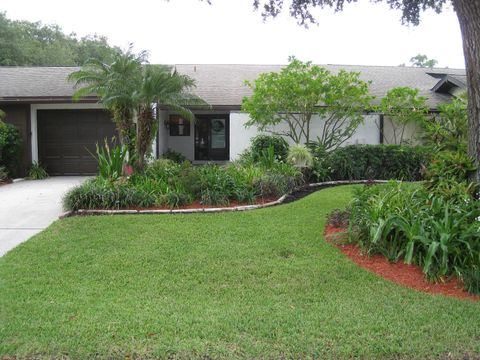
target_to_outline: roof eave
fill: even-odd
[[[0,97],[0,103],[6,103],[10,104],[15,103],[94,103],[98,102],[98,98],[94,96],[85,97],[74,101],[71,96],[57,96],[53,97],[49,96],[30,96],[20,97],[14,96],[16,97]]]

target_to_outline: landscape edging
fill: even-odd
[[[121,209],[81,209],[74,211],[68,211],[64,213],[59,217],[60,219],[75,216],[98,215],[131,215],[154,214],[181,214],[204,213],[214,213],[240,211],[245,211],[270,207],[282,204],[289,194],[285,194],[278,199],[264,204],[244,205],[231,207],[217,208],[206,208],[184,209],[147,209],[143,210]],[[308,188],[313,188],[317,187],[321,188],[342,185],[357,184],[384,183],[389,182],[386,180],[341,180],[337,181],[331,181],[308,184]]]

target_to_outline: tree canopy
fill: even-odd
[[[363,111],[368,108],[373,97],[369,95],[369,84],[361,80],[358,73],[341,70],[338,74],[332,74],[326,69],[308,62],[305,63],[291,57],[289,65],[279,71],[261,74],[253,83],[246,82],[253,90],[252,96],[243,99],[242,110],[249,113],[251,120],[247,122],[247,126],[256,125],[261,131],[267,131],[290,138],[295,143],[311,143],[310,131],[311,121],[322,121],[322,126],[321,136],[316,140],[327,150],[331,150],[339,146],[351,137],[363,119]],[[285,125],[285,130],[276,130],[271,127],[281,123]],[[319,117],[314,119],[315,115]]]
[[[411,58],[410,61],[411,64],[416,67],[429,68],[431,68],[435,67],[438,63],[438,61],[434,59],[430,59],[425,55],[421,54],[417,54],[417,55]]]
[[[463,47],[465,60],[468,89],[468,153],[474,159],[477,170],[475,176],[476,183],[480,183],[480,25],[480,0],[373,0],[371,1],[387,3],[393,9],[399,9],[402,13],[402,22],[415,25],[419,25],[421,12],[430,9],[440,14],[446,4],[452,4],[458,19],[462,36]],[[297,19],[298,23],[305,26],[317,22],[309,10],[316,7],[322,8],[327,7],[333,8],[337,11],[342,11],[345,4],[357,2],[357,0],[290,0],[290,15]],[[263,17],[276,17],[281,11],[286,0],[254,0],[254,7],[257,9],[261,8]]]
[[[388,91],[385,96],[381,99],[380,104],[376,107],[376,111],[386,116],[391,121],[392,131],[392,137],[384,139],[386,143],[403,144],[405,141],[404,137],[406,128],[408,124],[414,124],[423,125],[426,121],[426,116],[429,110],[427,103],[427,98],[419,95],[419,90],[407,87],[397,87]]]
[[[112,56],[120,50],[116,47],[111,47],[108,43],[106,37],[95,35],[91,35],[79,38],[74,33],[66,35],[58,25],[44,25],[40,22],[18,21],[14,21],[7,18],[6,14],[0,12],[0,66],[38,66],[42,65],[51,66],[68,66],[81,65],[88,59],[93,58],[103,61],[107,61],[111,60]]]
[[[188,91],[195,87],[194,80],[184,75],[178,74],[171,66],[148,64],[148,53],[144,51],[138,54],[133,53],[131,47],[126,51],[115,54],[111,63],[104,63],[95,59],[89,59],[81,69],[72,73],[69,78],[78,88],[74,96],[76,100],[93,93],[98,96],[100,101],[111,114],[116,125],[121,144],[128,147],[130,156],[135,155],[138,169],[142,169],[145,164],[145,158],[151,148],[158,122],[155,111],[160,106],[170,109],[188,120],[194,121],[194,115],[188,106],[207,106],[203,100]]]
[[[335,11],[342,11],[345,3],[354,3],[358,0],[293,0],[288,3],[290,3],[289,10],[292,17],[296,18],[299,24],[306,26],[310,23],[315,24],[317,21],[310,12],[312,8],[321,8],[330,7],[335,9]],[[402,13],[402,22],[418,25],[420,20],[420,12],[428,9],[432,9],[438,13],[442,11],[443,7],[447,2],[447,0],[384,0],[392,9],[399,9]],[[254,5],[255,9],[261,9],[263,17],[276,17],[283,9],[285,0],[254,0]],[[380,2],[383,0],[372,0],[376,2]]]

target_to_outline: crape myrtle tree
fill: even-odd
[[[462,36],[468,86],[468,124],[469,128],[468,149],[469,153],[474,159],[477,166],[476,179],[480,183],[480,73],[480,0],[371,0],[375,2],[385,2],[393,9],[399,9],[402,13],[402,22],[408,24],[419,25],[421,12],[431,8],[439,14],[446,4],[452,4],[459,21]],[[291,0],[289,8],[291,16],[297,19],[300,25],[306,25],[317,22],[309,10],[313,8],[331,7],[338,11],[342,11],[345,4],[356,2],[358,0]],[[254,0],[254,7],[262,10],[262,16],[267,17],[274,17],[281,13],[285,0]]]
[[[259,130],[269,132],[289,138],[296,144],[315,142],[326,150],[333,150],[349,139],[364,119],[363,114],[365,109],[369,108],[373,97],[369,95],[369,83],[361,80],[358,73],[341,70],[338,74],[332,74],[326,69],[308,62],[305,63],[291,56],[289,64],[278,72],[272,72],[261,74],[253,83],[245,82],[253,91],[252,95],[243,99],[242,110],[249,113],[250,119],[245,126],[256,126]],[[312,121],[321,121],[321,134],[315,139],[311,139],[311,133]]]

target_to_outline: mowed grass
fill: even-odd
[[[45,231],[0,259],[0,357],[91,358],[339,358],[451,358],[476,357],[480,355],[480,303],[424,294],[395,285],[359,268],[323,238],[324,217],[331,209],[344,206],[351,197],[352,185],[319,191],[297,202],[268,209],[237,213],[160,216],[113,216],[69,218],[55,223]]]

